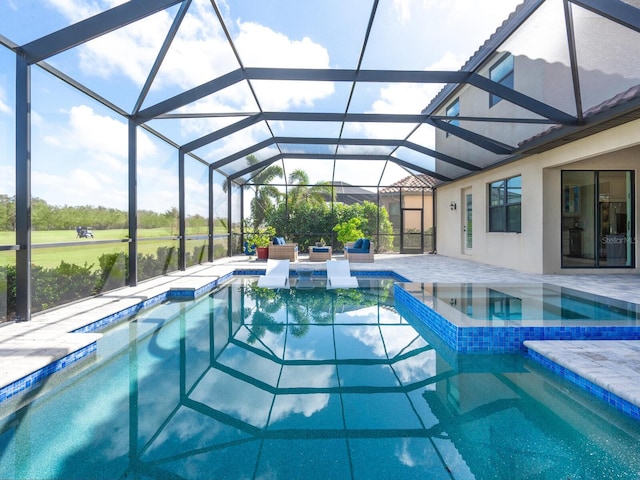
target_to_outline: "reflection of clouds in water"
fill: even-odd
[[[410,326],[383,326],[380,327],[384,340],[387,352],[390,358],[406,351],[407,347],[411,350],[419,349],[427,345],[427,342]]]
[[[409,326],[405,327],[395,326],[363,326],[349,329],[348,333],[365,345],[369,346],[375,355],[382,358],[386,357],[385,347],[391,360],[396,355],[408,348],[404,353],[408,353],[412,350],[424,347],[427,343]],[[420,380],[436,375],[436,350],[429,350],[418,355],[407,358],[391,364],[402,383],[406,383]],[[381,341],[380,330],[381,328],[384,342]]]
[[[291,395],[280,395],[275,403],[271,414],[270,423],[273,423],[295,413],[301,413],[306,417],[310,417],[315,413],[322,410],[328,405],[330,396],[329,394],[293,394]]]
[[[212,445],[216,443],[216,437],[223,434],[226,427],[223,424],[208,418],[203,419],[201,414],[184,407],[181,407],[172,419],[161,431],[159,436],[154,440],[153,444],[145,454],[144,459],[155,458],[154,453],[157,449],[160,453],[163,449],[170,448],[175,455],[176,445],[184,445],[197,439],[197,445]],[[236,434],[240,437],[240,432]]]
[[[396,446],[395,455],[404,466],[414,467],[420,465],[429,465],[433,456],[432,448],[429,448],[423,439],[402,439],[401,444]]]
[[[336,314],[336,323],[349,323],[353,324],[362,323],[370,324],[387,323],[399,323],[399,317],[397,313],[381,308],[378,306],[372,306],[346,312]]]
[[[234,416],[252,425],[265,427],[272,404],[273,394],[224,373],[215,370],[207,373],[190,397],[207,405],[212,408]],[[280,371],[280,364],[256,355],[242,348],[228,346],[226,350],[219,358],[220,363],[234,370],[245,374],[275,387]],[[325,388],[335,384],[335,368],[331,365],[288,365],[284,367],[281,388],[298,387]],[[327,406],[330,396],[326,394],[308,395],[280,395],[271,412],[271,423],[294,413],[302,414],[308,417]],[[269,347],[283,350],[284,336],[267,332],[262,339]],[[292,359],[314,359],[314,352],[299,349],[288,352]]]
[[[264,391],[250,384],[215,370],[209,372],[201,381],[191,394],[192,399],[202,403],[213,409],[236,417],[245,422],[258,427],[265,427],[273,396],[273,394]]]
[[[399,317],[397,313],[375,307],[348,313],[347,315],[351,317],[351,323],[369,323],[364,319],[370,319],[372,315],[376,315],[376,325],[366,326],[350,329],[346,332],[365,345],[369,346],[374,354],[379,357],[393,357],[409,345],[415,338],[419,336],[414,329],[408,326],[404,327],[398,325],[386,326],[383,324],[398,324]],[[380,330],[382,330],[384,337],[384,345],[380,339]],[[367,315],[365,311],[375,310]],[[355,322],[354,319],[360,320]]]
[[[258,381],[266,383],[275,388],[280,371],[279,365],[270,359],[264,358],[253,353],[236,346],[228,346],[222,354],[218,358],[219,363],[235,371],[243,373]]]
[[[364,326],[351,328],[345,331],[346,334],[351,336],[370,348],[373,354],[378,357],[386,358],[386,352],[383,344],[381,338],[379,327],[377,326]]]
[[[401,382],[406,385],[408,383],[422,380],[436,376],[436,354],[435,350],[430,350],[413,357],[410,357],[399,362],[392,364],[393,368]],[[425,386],[425,389],[431,390],[435,389],[435,385]]]

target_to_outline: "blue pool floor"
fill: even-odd
[[[71,333],[109,316],[128,315],[138,309],[143,302],[152,302],[172,289],[195,292],[239,269],[263,269],[265,264],[243,256],[218,260],[214,263],[193,267],[185,272],[174,272],[166,276],[145,282],[136,287],[126,288],[38,315],[30,321],[0,327],[0,389],[5,397],[12,393],[11,389],[25,389],[25,379],[51,367],[63,367],[67,359],[72,360],[74,353],[82,349],[90,350],[97,334],[87,333]],[[391,255],[377,255],[374,264],[353,264],[352,269],[358,271],[392,271],[414,282],[546,282],[633,302],[640,303],[640,281],[637,275],[613,274],[597,275],[537,275],[436,255]],[[551,361],[552,365],[559,370],[564,369],[566,376],[575,375],[582,381],[595,385],[607,392],[614,389],[615,397],[627,399],[637,410],[640,405],[638,390],[640,383],[640,356],[619,353],[640,350],[640,340],[606,341],[606,349],[601,341],[583,342],[579,344],[580,354],[576,354],[576,344],[569,342],[537,342],[534,349],[544,358],[562,359],[561,362]],[[301,255],[301,261],[292,265],[292,271],[299,265],[309,268],[323,269],[323,264],[306,262]],[[621,369],[629,372],[630,376],[618,383]]]

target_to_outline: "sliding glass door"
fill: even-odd
[[[587,267],[634,267],[633,232],[633,179],[631,171],[562,171],[562,266],[566,268]]]

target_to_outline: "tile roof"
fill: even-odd
[[[436,183],[436,179],[426,174],[409,175],[388,187],[379,189],[381,193],[387,193],[398,192],[402,186],[403,191],[421,191],[425,187],[432,190]]]

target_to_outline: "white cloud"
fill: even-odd
[[[38,171],[32,171],[32,188],[34,196],[45,199],[49,203],[55,205],[101,205],[126,210],[128,203],[126,187],[114,185],[110,182],[105,183],[100,175],[88,170],[78,168],[69,172],[53,173]]]
[[[68,125],[61,127],[53,136],[49,136],[45,139],[50,143],[66,149],[86,151],[90,156],[110,163],[110,167],[122,171],[126,171],[126,160],[128,156],[128,126],[124,121],[118,120],[110,116],[99,115],[91,107],[84,105],[78,105],[71,108],[68,113],[69,119]],[[153,155],[157,148],[146,136],[138,135],[138,155],[141,157]]]
[[[12,165],[0,165],[0,194],[6,194],[12,197],[15,193],[15,167]]]
[[[292,40],[285,35],[269,28],[252,22],[238,22],[239,33],[234,42],[246,67],[311,68],[329,68],[330,64],[329,54],[326,48],[306,37],[301,40]],[[294,106],[312,106],[316,100],[326,97],[334,93],[334,86],[332,82],[298,82],[294,81],[286,82],[254,81],[252,83],[262,104],[264,110],[288,109]]]
[[[103,205],[111,207],[126,209],[128,204],[127,182],[128,160],[128,126],[124,122],[111,117],[97,114],[91,107],[84,105],[76,105],[66,112],[68,119],[66,124],[47,124],[46,119],[40,118],[34,137],[40,136],[46,146],[34,151],[33,174],[33,191],[35,195],[53,204],[84,205]],[[138,150],[139,158],[153,158],[157,153],[157,148],[146,135],[138,135]],[[143,208],[164,206],[156,196]],[[160,171],[157,176],[152,177],[156,185],[162,185],[163,177]],[[171,192],[175,192],[175,185],[170,185]],[[177,202],[171,201],[170,207]]]
[[[399,18],[402,24],[408,22],[411,16],[411,5],[413,2],[413,0],[393,0],[393,8],[398,15]]]
[[[7,96],[6,91],[4,87],[0,86],[0,113],[11,114],[12,110],[6,102],[7,102]]]
[[[178,86],[182,88],[189,88],[210,80],[230,71],[237,69],[239,66],[214,14],[209,1],[200,0],[193,2],[164,60],[157,79],[154,83],[154,89],[166,86]]]

